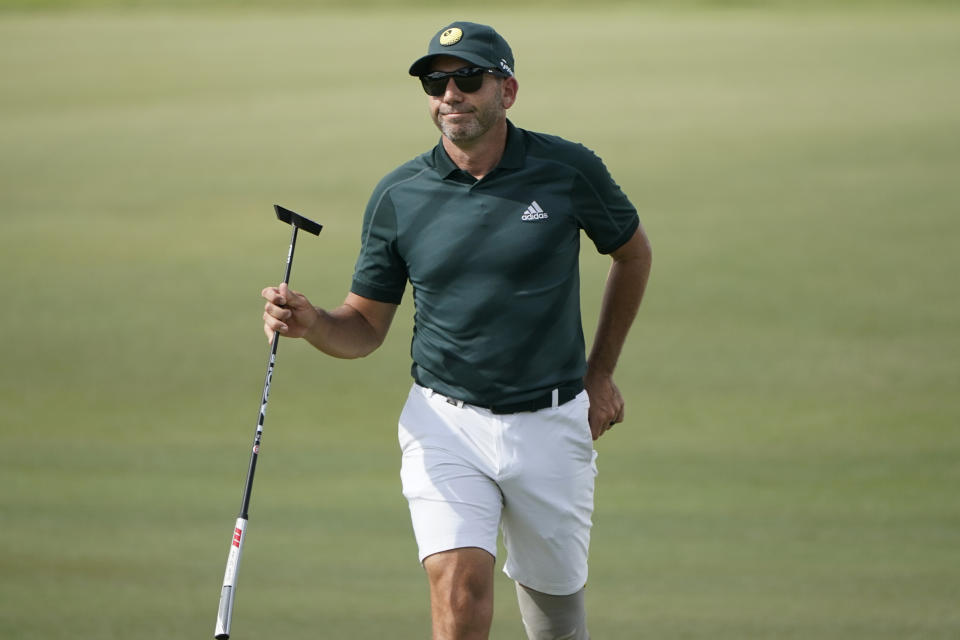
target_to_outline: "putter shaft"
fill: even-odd
[[[227,640],[230,634],[237,580],[243,546],[245,542],[249,508],[265,418],[270,389],[280,336],[278,332],[274,332],[271,344],[255,434],[246,477],[240,511],[234,528],[222,586],[214,637],[218,640]],[[274,205],[277,218],[292,226],[291,238],[284,271],[283,284],[289,284],[298,230],[302,229],[314,235],[318,235],[323,226],[278,205]]]

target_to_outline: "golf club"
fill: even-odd
[[[279,333],[275,331],[272,340],[261,401],[258,420],[244,488],[241,507],[232,536],[220,599],[215,634],[216,640],[225,640],[229,638],[238,571],[244,542],[253,483],[260,446],[271,381],[276,360],[277,349],[279,341]],[[307,232],[317,236],[323,226],[278,205],[274,205],[277,218],[293,227],[282,283],[289,284],[292,264],[298,230],[302,229]]]

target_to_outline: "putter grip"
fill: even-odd
[[[220,599],[217,622],[215,633],[216,640],[227,640],[229,636],[234,597],[234,590],[233,586],[223,586]]]
[[[236,583],[245,535],[247,523],[246,518],[239,517],[236,522],[228,555],[219,605],[214,638],[218,640],[225,640],[229,638],[234,601]]]

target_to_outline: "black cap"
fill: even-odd
[[[430,61],[435,57],[445,55],[457,57],[480,67],[497,69],[507,76],[513,76],[514,59],[511,48],[504,38],[490,26],[469,22],[457,21],[441,29],[430,41],[427,54],[414,62],[409,69],[410,76],[421,76],[429,72]]]

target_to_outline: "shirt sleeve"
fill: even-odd
[[[351,292],[363,297],[387,303],[399,304],[404,292],[408,276],[407,267],[398,250],[397,224],[395,209],[388,190],[376,189],[372,195],[365,212],[362,230],[361,247],[357,261],[351,286]]]
[[[574,193],[574,209],[578,222],[595,245],[598,251],[603,254],[608,254],[616,250],[629,240],[639,226],[639,218],[636,209],[612,177],[601,159],[586,147],[580,147],[583,151],[577,164],[578,175],[575,180]]]

